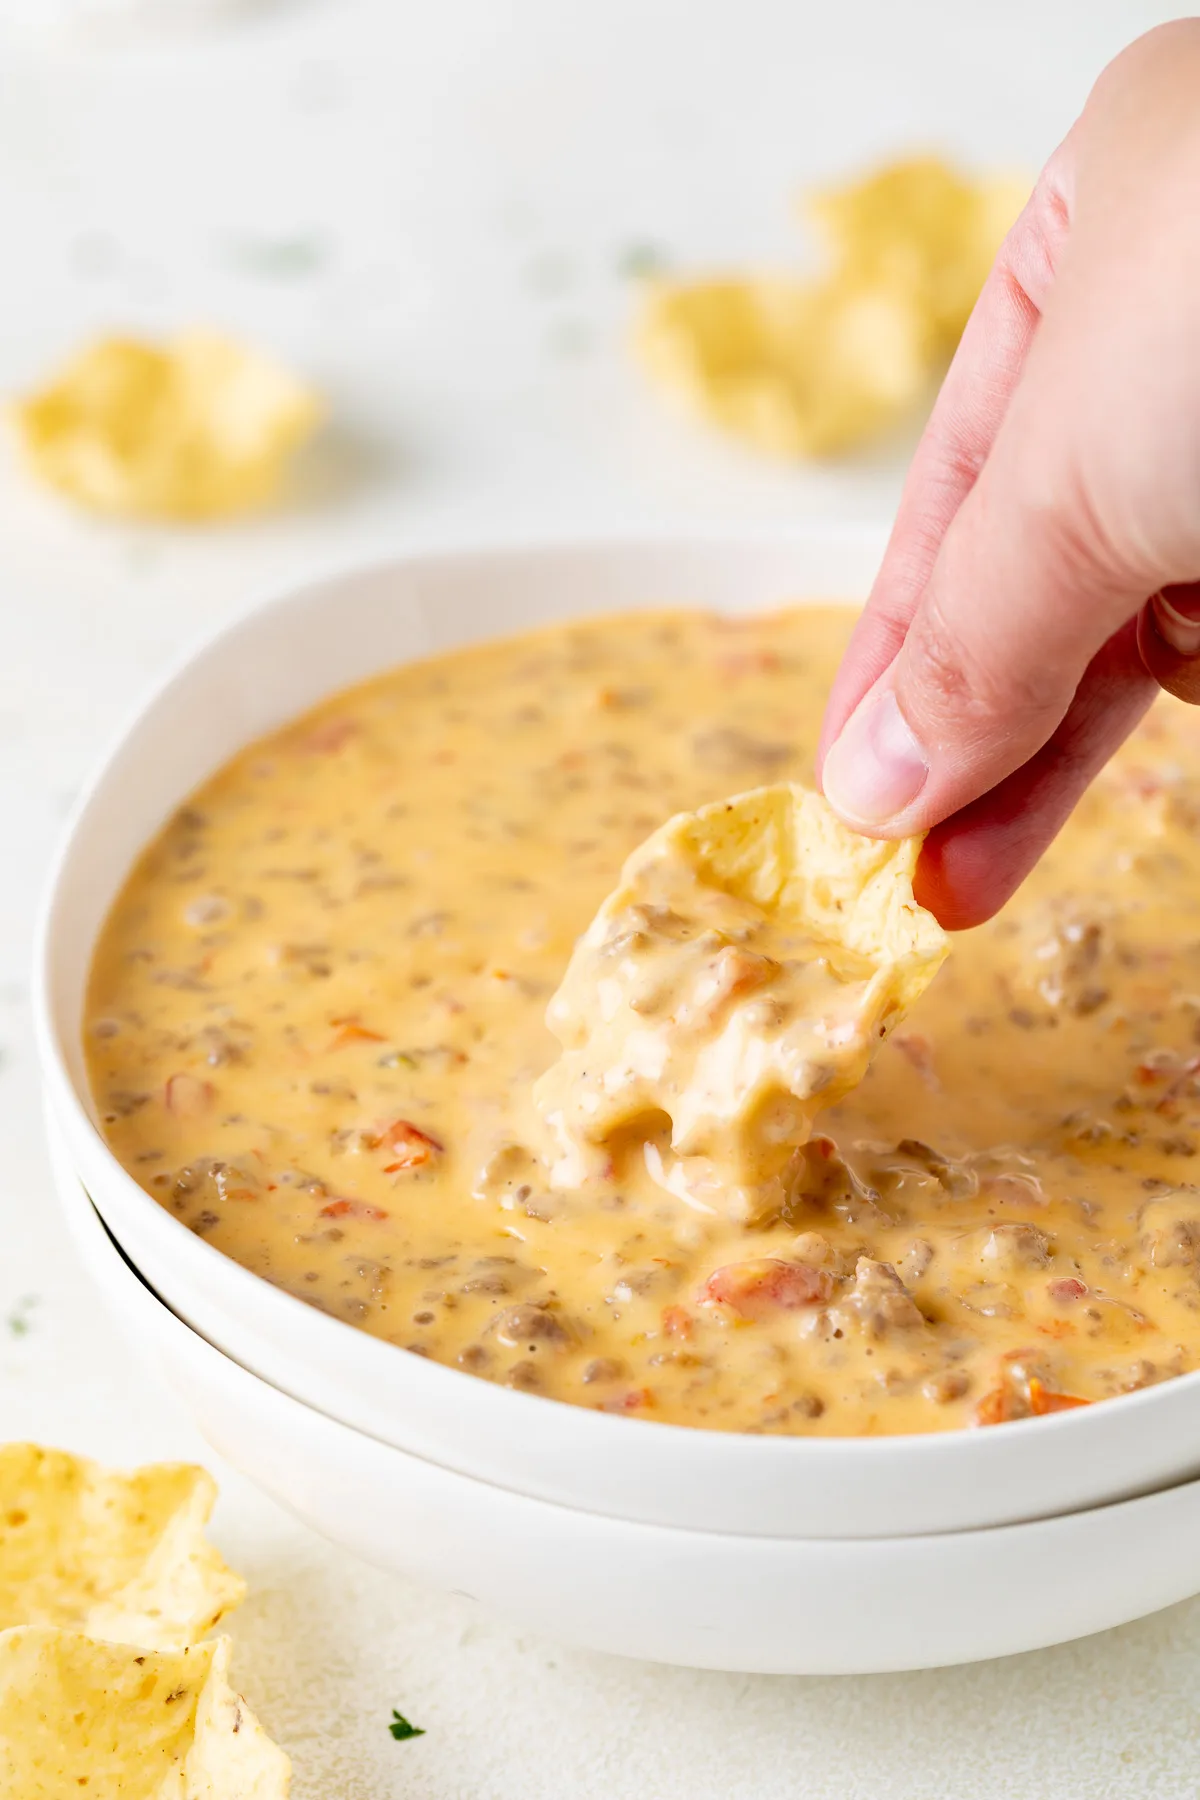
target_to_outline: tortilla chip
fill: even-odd
[[[203,1468],[182,1464],[151,1465],[125,1475],[68,1453],[16,1442],[0,1447],[0,1629],[18,1625],[53,1626],[149,1648],[177,1647],[197,1642],[244,1598],[245,1586],[202,1535],[215,1499],[215,1484]]]
[[[1001,241],[1029,189],[1011,178],[968,180],[934,157],[893,164],[861,182],[815,194],[808,206],[830,253],[830,273],[813,281],[738,275],[656,284],[645,298],[639,325],[639,345],[650,371],[697,415],[764,450],[792,457],[842,453],[893,428],[927,399],[966,322]]]
[[[0,1633],[0,1794],[10,1800],[174,1800],[287,1800],[290,1760],[268,1737],[228,1681],[229,1639],[172,1652],[141,1651],[131,1646],[97,1643],[84,1636],[46,1628],[20,1627]]]
[[[637,878],[644,859],[678,856],[694,867],[703,882],[801,922],[822,950],[836,958],[843,950],[867,960],[883,977],[898,1007],[907,1009],[930,983],[948,952],[948,938],[933,916],[913,898],[912,882],[923,839],[884,840],[866,837],[846,826],[821,795],[798,784],[776,784],[676,816],[635,853],[627,867]]]
[[[289,373],[259,355],[214,334],[195,331],[162,346],[129,338],[107,338],[82,351],[49,385],[15,406],[15,422],[30,465],[46,483],[92,510],[135,518],[212,519],[262,505],[275,493],[288,458],[315,429],[319,410],[313,395]]]
[[[924,321],[906,300],[870,286],[806,286],[779,280],[726,279],[662,285],[649,298],[642,319],[641,346],[649,368],[698,415],[770,452],[787,457],[837,454],[881,432],[911,411],[928,387],[930,363]]]
[[[934,345],[947,355],[957,342],[1004,237],[1028,198],[1029,183],[1012,175],[969,180],[936,157],[920,157],[897,162],[856,183],[808,195],[806,210],[831,252],[834,265],[844,279],[885,290],[906,300],[926,322]]]
[[[814,1119],[861,1080],[876,1049],[932,979],[947,952],[947,936],[913,898],[912,878],[921,842],[869,840],[844,826],[822,797],[794,784],[758,789],[670,820],[628,858],[621,880],[579,942],[546,1019],[564,1052],[535,1088],[535,1101],[555,1143],[553,1180],[579,1186],[611,1155],[613,1142],[640,1129],[647,1163],[655,1177],[694,1206],[743,1219],[785,1207]],[[665,1147],[657,1121],[670,1123]]]

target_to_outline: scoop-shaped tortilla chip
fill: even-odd
[[[930,357],[925,320],[906,297],[862,284],[810,285],[778,279],[728,276],[707,280],[659,284],[647,297],[640,325],[640,346],[648,368],[696,414],[767,451],[784,456],[819,456],[840,453],[887,429],[911,410],[930,383]]]
[[[84,1458],[27,1443],[0,1445],[0,1629],[18,1625],[56,1626],[143,1647],[176,1647],[196,1643],[244,1598],[245,1587],[203,1535],[217,1491],[211,1477],[200,1467],[182,1464],[150,1465],[128,1474],[106,1469]]]
[[[744,1219],[781,1206],[817,1113],[838,1101],[864,1076],[872,1054],[933,977],[947,952],[946,934],[913,898],[912,881],[920,840],[873,841],[846,828],[821,796],[793,784],[763,788],[671,819],[629,857],[618,886],[578,943],[546,1019],[564,1052],[535,1088],[535,1101],[557,1147],[553,1178],[565,1185],[585,1183],[599,1147],[641,1128],[652,1173],[693,1205]],[[653,1138],[669,1121],[669,1166]]]
[[[102,512],[145,518],[204,519],[238,512],[264,503],[275,491],[287,459],[315,428],[319,410],[312,394],[287,371],[254,352],[215,334],[194,331],[163,345],[127,338],[107,338],[80,352],[51,383],[15,406],[14,418],[28,461],[42,480],[82,504]]]
[[[695,413],[769,452],[790,456],[821,456],[847,451],[897,425],[927,396],[958,339],[1000,244],[1028,192],[1028,183],[1005,177],[972,180],[933,156],[889,164],[863,180],[810,195],[806,206],[830,254],[828,272],[811,280],[738,273],[654,284],[645,295],[639,325],[639,344],[649,370]]]
[[[1029,195],[1029,180],[1010,175],[969,178],[936,156],[917,156],[888,165],[856,182],[808,194],[804,208],[832,253],[833,264],[843,278],[903,297],[926,321],[934,347],[950,353],[959,338],[1000,245]]]
[[[229,1639],[172,1652],[143,1651],[49,1628],[19,1627],[0,1633],[0,1792],[6,1800],[164,1800],[286,1800],[290,1777],[289,1759],[268,1737],[228,1681]]]

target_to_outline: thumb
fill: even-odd
[[[924,831],[995,787],[1044,747],[1064,721],[1091,660],[1157,584],[1155,576],[1121,559],[1098,526],[1069,436],[1054,428],[1065,403],[1026,372],[978,479],[947,529],[924,590],[894,661],[862,698],[827,754],[821,778],[827,799],[849,824],[889,837]]]

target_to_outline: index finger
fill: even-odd
[[[827,752],[852,711],[896,657],[926,585],[946,530],[978,477],[1006,411],[1036,328],[1071,216],[1069,137],[1047,164],[1023,212],[1008,234],[971,314],[912,463],[881,567],[830,692],[818,750],[818,779]]]

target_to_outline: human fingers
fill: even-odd
[[[1200,586],[1200,582],[1165,588],[1151,598],[1143,608],[1138,621],[1138,649],[1146,670],[1162,688],[1190,704],[1200,704]]]
[[[918,866],[915,890],[920,903],[930,908],[946,929],[959,930],[978,924],[998,911],[1041,857],[1099,771],[1140,720],[1158,690],[1139,654],[1136,623],[1131,620],[1108,641],[1093,659],[1062,722],[1039,752],[999,785],[934,828],[927,837]]]
[[[968,322],[912,462],[883,561],[831,690],[818,753],[818,767],[850,714],[897,654],[932,570],[943,536],[985,462],[1027,355],[1069,226],[1072,191],[1072,150],[1070,138],[1048,162],[1024,210],[1004,242]]]

